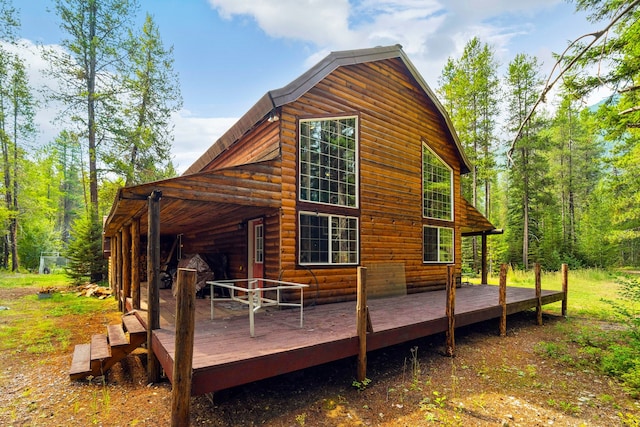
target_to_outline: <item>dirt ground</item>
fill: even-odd
[[[456,357],[450,358],[443,356],[444,336],[437,336],[370,353],[368,357],[368,384],[354,384],[355,359],[345,360],[192,399],[191,426],[511,426],[637,426],[640,421],[640,403],[629,396],[617,382],[587,366],[571,368],[558,357],[549,358],[539,351],[540,343],[566,343],[568,330],[587,324],[592,328],[607,328],[604,324],[583,319],[565,319],[545,314],[543,327],[535,326],[535,314],[528,312],[508,318],[508,336],[499,338],[497,320],[461,329],[456,331]],[[0,353],[0,426],[170,426],[171,392],[170,383],[147,384],[145,375],[146,353],[141,349],[113,367],[106,377],[70,382],[68,375],[73,344],[88,342],[92,333],[104,332],[104,326],[118,320],[118,312],[71,317],[66,320],[72,332],[70,348],[41,356],[8,352]],[[569,344],[568,351],[575,357],[581,357],[579,347]],[[5,295],[0,300],[21,295]]]

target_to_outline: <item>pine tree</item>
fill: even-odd
[[[510,160],[511,164],[508,172],[509,210],[507,232],[509,243],[508,257],[510,262],[519,260],[525,269],[529,267],[530,258],[540,260],[539,244],[542,240],[542,232],[545,228],[543,213],[552,202],[548,191],[549,185],[546,173],[548,166],[543,154],[547,147],[547,140],[540,134],[544,121],[535,115],[526,123],[516,143]],[[508,105],[508,114],[507,121],[510,130],[514,132],[522,125],[536,100],[541,84],[537,59],[520,53],[509,65],[506,79],[507,85],[506,97]]]
[[[173,176],[175,172],[171,162],[172,129],[170,123],[170,115],[181,107],[181,100],[177,76],[173,70],[172,49],[164,49],[158,28],[148,14],[140,35],[131,34],[127,44],[128,58],[127,69],[122,71],[128,104],[124,110],[121,132],[105,161],[117,173],[125,178],[125,185],[132,185]]]

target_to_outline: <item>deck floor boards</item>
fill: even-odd
[[[358,350],[358,342],[356,330],[356,302],[348,302],[304,307],[304,328],[299,328],[300,309],[269,309],[255,315],[255,337],[251,339],[249,331],[248,308],[231,304],[216,302],[216,318],[210,320],[210,300],[197,300],[193,364],[193,394],[206,393],[356,355]],[[369,351],[446,331],[445,290],[377,299],[369,299],[368,305],[374,332],[368,335],[367,342]],[[499,289],[496,285],[464,286],[456,290],[456,326],[462,326],[499,317],[501,312],[498,302]],[[175,353],[175,327],[172,321],[175,317],[175,301],[168,290],[161,290],[161,329],[154,331],[154,349],[168,377],[172,379],[172,366]],[[509,314],[535,307],[537,302],[534,289],[508,287],[507,302]],[[564,294],[559,291],[542,291],[543,304],[562,300]]]

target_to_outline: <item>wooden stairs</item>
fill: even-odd
[[[69,377],[73,380],[81,379],[91,376],[95,377],[103,375],[115,364],[144,343],[147,337],[147,331],[133,312],[122,315],[122,324],[108,325],[106,334],[96,334],[92,336],[90,344],[80,344],[75,346]]]

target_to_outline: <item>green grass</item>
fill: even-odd
[[[35,287],[39,288],[54,287],[68,287],[71,283],[70,279],[64,274],[34,274],[16,273],[0,272],[0,288],[5,288],[9,289],[14,288]]]
[[[598,269],[582,269],[568,272],[568,316],[585,317],[600,320],[614,321],[619,320],[619,316],[612,305],[608,301],[624,304],[629,304],[620,298],[619,291],[620,285],[615,281],[625,274]],[[536,283],[533,271],[513,270],[509,269],[507,276],[507,286],[534,288]],[[560,272],[546,272],[542,271],[541,280],[542,289],[551,290],[562,290],[562,277]],[[544,305],[544,310],[556,314],[561,313],[561,302]],[[488,282],[495,285],[499,284],[499,276],[490,276]],[[637,303],[635,309],[640,309]]]
[[[115,310],[115,303],[113,297],[102,300],[96,298],[78,297],[72,288],[69,288],[69,279],[64,275],[44,275],[0,273],[0,290],[15,289],[17,297],[9,292],[5,292],[6,297],[0,297],[0,306],[7,306],[9,310],[0,310],[0,352],[8,352],[12,354],[49,354],[58,351],[68,351],[73,331],[78,326],[73,323],[78,322],[83,325],[87,322],[80,317],[89,314],[109,313]],[[54,288],[59,290],[52,294],[51,298],[39,299],[37,293],[40,288]]]

